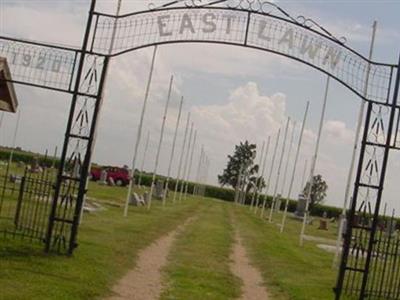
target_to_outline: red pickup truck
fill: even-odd
[[[105,167],[101,168],[97,167],[93,167],[90,174],[91,176],[91,180],[96,181],[100,180],[102,171],[104,170],[107,171],[107,183],[111,177],[112,178],[116,185],[119,186],[125,186],[129,184],[129,172],[128,170],[124,168],[114,167]]]

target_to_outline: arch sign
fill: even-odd
[[[368,297],[400,299],[397,292],[388,281],[400,266],[400,261],[377,248],[376,242],[382,196],[389,152],[400,147],[397,135],[400,124],[400,107],[397,102],[400,82],[399,64],[378,63],[369,60],[346,45],[346,40],[335,36],[312,19],[301,16],[293,17],[274,3],[261,0],[176,0],[157,7],[152,4],[148,10],[116,16],[95,11],[96,1],[92,0],[82,47],[77,49],[0,36],[0,56],[7,59],[11,72],[11,78],[7,81],[70,93],[72,98],[63,149],[45,235],[38,238],[45,241],[45,251],[57,250],[71,255],[77,245],[77,237],[80,215],[86,191],[86,182],[96,135],[98,115],[102,106],[104,85],[110,58],[127,52],[156,45],[183,43],[211,43],[240,46],[265,51],[290,58],[310,66],[338,81],[367,103],[363,135],[352,203],[348,215],[348,224],[344,240],[341,265],[335,290],[337,300],[345,293],[364,299]],[[383,268],[381,258],[383,254],[395,268]],[[392,284],[399,284],[396,280]]]

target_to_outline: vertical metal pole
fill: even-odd
[[[286,186],[287,176],[289,166],[291,155],[292,150],[293,146],[294,137],[296,129],[296,125],[297,125],[296,121],[294,121],[293,124],[291,137],[287,156],[287,160],[285,166],[284,172],[282,185],[281,190],[281,196],[282,198],[284,194],[284,190]]]
[[[343,221],[345,217],[349,199],[352,180],[354,171],[355,159],[357,153],[359,140],[361,132],[361,128],[365,111],[365,101],[361,100],[355,134],[353,149],[350,165],[347,177],[347,181],[345,190],[344,201],[342,209],[341,218],[339,218],[339,228],[336,243],[336,249],[333,261],[332,267],[336,267],[340,251],[342,238],[343,225]],[[372,34],[370,47],[369,52],[369,61],[373,60],[372,59],[374,46],[377,27],[377,21],[373,21]],[[368,63],[363,95],[367,97],[370,74],[371,65],[372,64]]]
[[[253,210],[255,212],[255,214],[258,208],[260,196],[262,192],[262,184],[265,172],[267,156],[268,156],[270,145],[271,136],[268,136],[267,145],[264,155],[262,165],[262,171],[260,180],[258,186],[258,191],[255,203]]]
[[[77,245],[76,241],[80,217],[84,200],[87,189],[87,181],[89,169],[90,168],[91,158],[94,146],[97,129],[97,125],[100,112],[103,102],[104,87],[106,79],[109,63],[110,58],[105,56],[104,60],[103,69],[100,80],[99,84],[98,95],[96,99],[91,125],[89,136],[89,139],[85,156],[81,170],[77,201],[74,212],[73,221],[71,228],[71,234],[68,252],[70,256]]]
[[[290,121],[290,117],[288,117],[286,124],[283,141],[281,154],[280,157],[278,165],[276,180],[274,190],[273,196],[272,203],[269,216],[269,222],[272,222],[272,220],[274,209],[276,199],[277,195],[277,191],[279,186],[280,181],[281,169],[282,164],[285,152],[286,146],[286,142],[289,126]]]
[[[301,189],[303,189],[304,188],[306,175],[307,170],[308,166],[308,159],[305,159],[305,162],[303,172],[301,184]]]
[[[302,225],[300,236],[300,244],[302,247],[304,240],[305,229],[307,222],[307,218],[309,213],[309,209],[311,194],[314,182],[314,174],[318,155],[320,142],[323,126],[325,115],[326,107],[328,96],[330,78],[328,75],[327,78],[324,98],[319,126],[318,134],[315,149],[314,154],[311,165],[308,190],[306,197],[306,205]]]
[[[361,180],[363,169],[364,158],[366,151],[366,146],[371,118],[372,106],[372,102],[368,102],[368,104],[363,132],[363,137],[361,142],[361,146],[359,155],[359,159],[355,181],[355,187],[353,191],[353,197],[351,202],[351,206],[348,219],[349,223],[346,229],[346,236],[344,241],[342,254],[341,265],[339,271],[337,282],[335,290],[336,295],[335,299],[339,300],[341,296],[346,268],[347,261],[350,247],[352,232],[352,228],[351,223],[354,218],[355,214],[358,195],[358,185]]]
[[[88,185],[88,178],[94,146],[96,142],[97,134],[97,126],[104,99],[104,93],[110,60],[110,57],[104,57],[103,65],[94,106],[88,141],[84,159],[82,166],[80,177],[78,193],[71,229],[71,233],[68,250],[70,256],[77,245],[76,241],[81,217],[83,212],[83,206]],[[109,50],[109,54],[111,54],[114,47],[116,31],[117,29],[117,18],[114,19],[114,24]],[[121,8],[122,0],[118,0],[116,16],[118,16]],[[78,89],[74,92],[79,92],[79,84]],[[90,32],[90,25],[89,27],[89,34]]]
[[[192,121],[190,131],[188,145],[185,157],[184,167],[183,171],[182,182],[180,189],[179,200],[179,202],[181,202],[183,193],[184,191],[184,186],[186,182],[185,181],[187,172],[189,155],[191,147],[193,131],[194,127],[194,123]]]
[[[204,165],[203,179],[202,180],[203,184],[201,192],[201,196],[205,196],[206,187],[208,180],[208,176],[210,161],[208,157],[206,155]]]
[[[273,154],[271,166],[267,182],[266,187],[265,195],[263,201],[261,212],[261,218],[265,217],[264,216],[265,209],[268,196],[268,193],[270,185],[272,175],[274,167],[277,151],[278,146],[280,137],[281,129],[279,129],[278,132],[276,141]],[[257,209],[256,207],[255,213],[257,213]]]
[[[286,199],[285,208],[282,219],[280,230],[281,234],[284,230],[284,228],[287,214],[288,206],[293,186],[296,173],[297,165],[301,147],[306,122],[309,108],[309,101],[307,101],[306,107],[304,115],[301,129],[298,143],[295,158],[291,179]]]
[[[114,47],[117,27],[117,18],[115,18],[114,23],[113,32],[112,30],[111,40],[108,52],[110,56],[111,55]],[[81,210],[80,212],[79,223],[81,223],[82,222],[84,206],[86,199],[86,192],[85,193],[82,200]],[[122,4],[122,0],[118,0],[117,4],[116,13],[116,17],[118,17],[119,16]],[[104,81],[101,85],[103,90],[104,90],[106,82],[106,78],[108,71],[108,67],[102,75],[104,75]],[[97,128],[95,128],[94,132],[93,141],[93,145],[97,139]],[[99,97],[98,100],[102,102],[103,100],[102,101],[103,94],[102,96],[103,91],[102,90],[98,92]],[[85,190],[87,191],[88,190],[89,180],[89,176],[87,176]],[[91,154],[90,157],[88,167],[88,172],[90,172],[91,168]],[[101,117],[100,116],[100,109],[99,112],[99,116],[96,116],[96,119]]]
[[[203,159],[204,146],[202,144],[201,149],[199,160],[199,163],[197,168],[196,177],[196,184],[193,190],[193,195],[197,194],[198,185],[199,183],[199,179],[201,168],[202,159]]]
[[[148,79],[142,109],[141,116],[138,128],[137,136],[132,163],[130,181],[128,188],[128,191],[125,204],[124,213],[125,218],[128,215],[129,203],[132,191],[134,184],[134,178],[136,165],[136,161],[138,153],[138,150],[141,138],[144,118],[150,90],[155,63],[157,51],[157,45],[154,48],[151,65]],[[151,199],[151,194],[150,197]]]
[[[260,161],[259,159],[258,169],[256,173],[257,178],[256,183],[256,185],[254,185],[254,190],[252,194],[252,197],[249,209],[252,210],[255,202],[256,193],[258,196],[259,190],[258,192],[259,185],[259,181],[261,181],[259,177],[261,166],[263,159],[265,145],[265,141],[263,141],[262,146],[260,153]]]
[[[204,167],[203,184],[202,191],[202,195],[204,198],[205,194],[206,186],[208,178],[207,177],[208,173],[209,163],[210,162],[208,156],[206,156]]]
[[[151,209],[153,191],[157,172],[158,170],[159,158],[161,150],[163,139],[165,126],[166,118],[167,120],[168,109],[170,101],[173,83],[173,78],[174,80],[173,74],[170,79],[168,94],[166,103],[163,117],[162,122],[160,135],[155,162],[150,190],[149,200],[148,205],[148,209]]]
[[[145,146],[142,161],[139,175],[138,182],[138,187],[141,187],[141,183],[142,177],[144,170],[144,165],[146,160],[147,152],[149,144],[150,136],[150,131],[148,130],[146,138]]]
[[[199,190],[200,196],[203,192],[204,186],[204,175],[206,162],[207,158],[207,155],[204,151],[204,154],[201,168],[200,181],[200,192]]]
[[[176,142],[178,132],[179,128],[180,121],[182,108],[184,99],[184,98],[182,95],[179,107],[179,110],[177,118],[175,130],[174,134],[173,141],[169,163],[167,174],[166,182],[165,187],[165,191],[163,197],[163,206],[165,205],[167,193],[168,193],[168,188],[171,170],[175,152]]]
[[[189,167],[186,180],[184,196],[184,200],[186,200],[187,196],[189,180],[190,180],[190,175],[192,166],[194,150],[195,149],[197,134],[197,130],[195,130],[195,131],[192,148],[189,161]]]
[[[187,118],[184,135],[184,138],[181,150],[181,154],[180,156],[178,168],[177,175],[175,183],[175,187],[173,199],[173,203],[175,203],[176,197],[178,190],[179,183],[180,179],[182,166],[184,154],[185,153],[186,141],[189,127],[190,117],[190,113],[189,111]]]
[[[57,179],[54,192],[54,199],[50,210],[48,226],[46,234],[45,243],[45,251],[48,252],[50,251],[53,228],[54,228],[54,219],[55,217],[58,199],[60,195],[63,178],[62,179],[65,165],[68,148],[69,140],[69,135],[71,131],[73,120],[74,115],[80,87],[83,70],[89,38],[93,16],[94,11],[96,3],[96,0],[92,0],[91,3],[88,20],[86,25],[86,29],[83,41],[82,48],[82,54],[81,52],[75,83],[73,95],[71,103],[69,115],[64,141],[62,153],[60,160],[60,165],[58,169]],[[103,72],[105,71],[103,67]]]

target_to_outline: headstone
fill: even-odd
[[[129,204],[137,206],[143,206],[145,205],[145,201],[143,197],[144,196],[139,196],[138,194],[134,193],[132,194],[134,195],[131,195]]]
[[[115,183],[113,178],[111,177],[109,178],[108,179],[108,185],[113,186],[115,186]]]
[[[305,212],[306,208],[306,204],[307,200],[303,194],[299,194],[297,204],[296,210],[294,214],[299,217],[304,217]]]
[[[146,191],[143,195],[143,199],[145,203],[149,203],[150,199],[150,194],[147,192]]]
[[[161,180],[157,180],[155,186],[154,192],[153,193],[153,197],[160,200],[163,199],[164,191],[164,182]]]
[[[31,166],[30,171],[33,173],[38,173],[40,172],[40,168],[37,157],[36,156],[33,160],[33,162]]]
[[[21,181],[21,176],[16,175],[12,174],[11,173],[9,180],[11,181],[9,182],[16,183],[20,183]]]
[[[326,211],[324,211],[322,216],[325,220],[328,216],[328,215]]]
[[[102,170],[100,176],[99,184],[103,185],[107,185],[107,172],[106,170]]]
[[[275,204],[275,208],[273,208],[277,211],[280,211],[281,203],[281,196],[279,193],[276,197]]]
[[[322,219],[319,220],[319,225],[318,229],[321,230],[328,230],[327,223],[327,221]]]

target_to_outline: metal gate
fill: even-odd
[[[47,234],[49,223],[49,218],[54,200],[54,190],[56,179],[56,169],[44,167],[33,168],[29,165],[25,166],[19,162],[14,164],[8,164],[2,173],[0,169],[0,231],[6,238],[13,237],[18,237],[41,243],[47,243]],[[54,229],[54,233],[49,243],[54,251],[61,253],[67,248],[67,242],[69,238],[72,215],[74,210],[74,203],[71,198],[64,197],[58,202],[55,217],[59,222]],[[62,189],[63,191],[72,190],[76,190],[76,185],[71,182],[67,182]]]
[[[1,212],[11,207],[15,212],[0,221],[7,229],[3,232],[25,235],[45,242],[46,251],[54,250],[71,254],[76,247],[79,221],[86,190],[87,178],[95,141],[99,113],[102,107],[104,86],[110,59],[128,52],[151,46],[181,43],[211,43],[240,46],[274,53],[305,64],[331,77],[348,89],[368,105],[364,126],[364,132],[355,186],[341,265],[336,288],[337,300],[345,293],[357,295],[359,299],[388,296],[399,299],[397,294],[385,288],[385,284],[397,280],[392,270],[397,268],[397,240],[379,231],[381,204],[387,163],[390,150],[399,148],[397,135],[400,121],[397,100],[400,80],[399,71],[400,65],[380,63],[369,60],[345,44],[345,39],[336,37],[312,19],[302,16],[292,16],[273,2],[258,0],[193,0],[171,1],[159,6],[152,5],[148,10],[121,15],[107,14],[95,11],[96,1],[92,0],[82,47],[78,49],[23,40],[7,37],[0,37],[0,56],[4,56],[11,64],[12,82],[72,94],[62,153],[57,173],[35,175],[25,172],[20,182],[9,183],[9,178],[5,178]],[[377,273],[384,269],[383,276]]]
[[[336,299],[341,299],[341,295],[353,295],[360,299],[400,299],[400,251],[399,247],[400,239],[396,234],[394,228],[395,220],[393,211],[391,217],[385,216],[387,209],[382,210],[382,198],[389,155],[391,150],[400,150],[399,130],[400,122],[400,109],[398,103],[400,80],[400,59],[396,74],[393,79],[393,88],[389,87],[387,94],[387,101],[382,105],[369,100],[365,118],[362,142],[351,207],[347,217],[348,223],[343,246],[342,259],[336,287]]]

